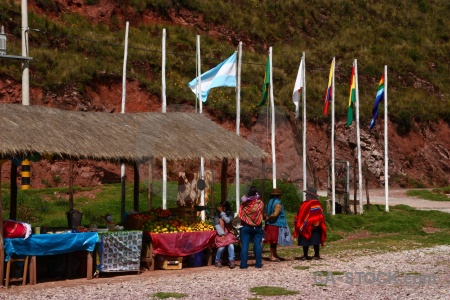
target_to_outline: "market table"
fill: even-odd
[[[207,231],[184,232],[168,233],[144,233],[149,236],[147,245],[152,263],[151,264],[150,270],[154,270],[155,266],[154,259],[156,255],[172,256],[175,257],[186,256],[197,253],[205,249],[208,249],[208,265],[211,265],[211,250],[214,245],[214,239],[216,235],[216,231],[212,230],[213,231]]]
[[[126,272],[135,271],[140,272],[140,263],[142,244],[142,231],[112,231],[101,233],[99,233],[99,239],[96,250],[96,265],[97,267],[95,275],[98,276],[100,272]]]
[[[9,260],[13,254],[21,256],[31,256],[30,267],[30,284],[36,284],[36,256],[43,256],[63,254],[79,251],[87,251],[87,279],[92,279],[93,272],[92,268],[93,264],[93,259],[92,254],[99,237],[97,232],[84,232],[80,233],[43,234],[34,234],[26,239],[20,238],[4,238],[5,261]]]

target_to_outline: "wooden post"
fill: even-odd
[[[366,162],[364,162],[364,171],[365,185],[366,192],[367,204],[367,208],[370,209],[369,189],[368,171],[368,166]],[[362,199],[361,200],[362,202]]]
[[[31,258],[29,262],[29,281],[30,285],[35,285],[37,280],[36,279],[36,256],[31,256]]]
[[[125,209],[126,205],[125,206],[126,200],[126,167],[124,163],[122,163],[121,166],[121,202],[120,219],[123,224],[127,220],[123,220],[124,218]]]
[[[138,163],[135,162],[133,165],[134,167],[134,200],[134,211],[139,212],[139,185],[140,181],[139,168]],[[124,224],[126,221],[127,220],[124,220]]]
[[[262,175],[263,175],[261,191],[261,197],[264,203],[265,204],[266,204],[264,200],[265,200],[265,162],[263,158],[262,160]]]
[[[149,164],[149,174],[148,187],[148,201],[147,206],[149,212],[152,208],[152,201],[153,185],[152,168],[153,159],[150,159],[148,164]]]
[[[74,206],[73,191],[73,182],[74,184],[73,175],[73,160],[69,160],[69,210],[73,210]]]
[[[87,280],[89,280],[93,279],[93,252],[91,251],[87,251]]]
[[[357,170],[357,162],[355,158],[354,171],[354,214],[357,214],[357,203],[356,205],[357,199],[357,173],[356,168]],[[362,201],[362,199],[359,200]]]
[[[3,285],[4,279],[4,258],[5,260],[4,253],[4,249],[3,230],[3,212],[2,201],[1,182],[1,168],[4,161],[0,161],[0,281],[1,285]]]
[[[214,164],[213,160],[210,160],[210,167],[212,175],[211,176],[210,196],[211,195],[210,197],[211,203],[209,206],[213,208],[215,207],[214,188]]]
[[[11,161],[10,181],[11,185],[10,211],[9,218],[9,219],[16,220],[17,218],[17,165]]]
[[[228,160],[227,158],[223,158],[222,160],[221,173],[221,201],[223,201],[227,200],[228,192]]]
[[[153,247],[151,239],[149,245],[149,249],[148,251],[150,252],[151,262],[150,270],[148,271],[154,271],[155,269],[155,260],[156,254],[153,254]]]

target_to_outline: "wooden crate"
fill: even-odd
[[[177,257],[167,256],[157,255],[155,259],[156,263],[156,267],[161,269],[168,270],[177,270],[182,269],[182,267],[183,257]]]
[[[197,212],[194,207],[179,207],[177,208],[172,208],[168,209],[171,211],[172,216],[177,216],[185,218],[193,218],[197,217]]]
[[[134,215],[128,215],[126,221],[125,225],[125,229],[130,230],[142,230],[142,228],[147,219],[136,219],[132,217]]]

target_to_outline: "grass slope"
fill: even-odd
[[[150,94],[159,97],[161,92],[161,41],[163,28],[167,29],[167,96],[171,104],[194,103],[193,95],[187,85],[196,75],[195,51],[197,34],[201,34],[202,60],[202,71],[208,70],[227,58],[236,48],[239,40],[243,42],[241,111],[243,124],[249,124],[252,115],[257,114],[268,48],[273,47],[273,80],[276,104],[294,110],[291,95],[302,52],[306,52],[308,109],[309,118],[318,121],[323,120],[322,105],[331,59],[336,56],[336,119],[346,118],[351,67],[353,60],[358,58],[359,87],[361,107],[360,112],[363,127],[370,122],[372,106],[384,65],[388,66],[390,118],[399,125],[401,133],[408,133],[414,121],[427,122],[442,119],[450,123],[450,103],[448,99],[450,83],[448,54],[450,50],[450,2],[443,1],[407,0],[383,1],[267,1],[210,1],[206,0],[184,1],[167,0],[163,1],[130,0],[114,2],[130,22],[127,78],[139,81]],[[68,86],[83,94],[87,87],[94,87],[101,82],[120,82],[122,77],[123,45],[125,23],[113,16],[105,22],[97,24],[51,0],[28,1],[45,10],[48,15],[37,15],[29,10],[29,31],[32,84],[42,86],[46,90],[61,94]],[[0,2],[0,24],[5,25],[8,39],[8,54],[21,54],[20,26],[21,20],[19,1]],[[216,88],[210,95],[205,106],[233,119],[236,110],[234,89]],[[0,67],[0,72],[20,81],[21,71],[16,62],[6,60]],[[143,24],[143,17],[154,12],[164,23]],[[186,21],[184,25],[171,22],[173,15],[182,14]],[[99,1],[85,1],[94,10]]]

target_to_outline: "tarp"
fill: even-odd
[[[160,233],[156,234],[150,233],[153,249],[153,254],[157,254],[169,256],[187,256],[203,250],[208,247],[214,247],[214,239],[216,235],[216,230],[212,231],[184,232],[162,234]]]
[[[31,235],[28,239],[18,238],[4,238],[5,261],[7,261],[11,258],[12,254],[21,255],[36,256],[55,255],[73,252],[83,250],[92,252],[95,248],[95,246],[98,241],[99,237],[97,232],[85,232],[81,233],[46,234],[41,234]]]

